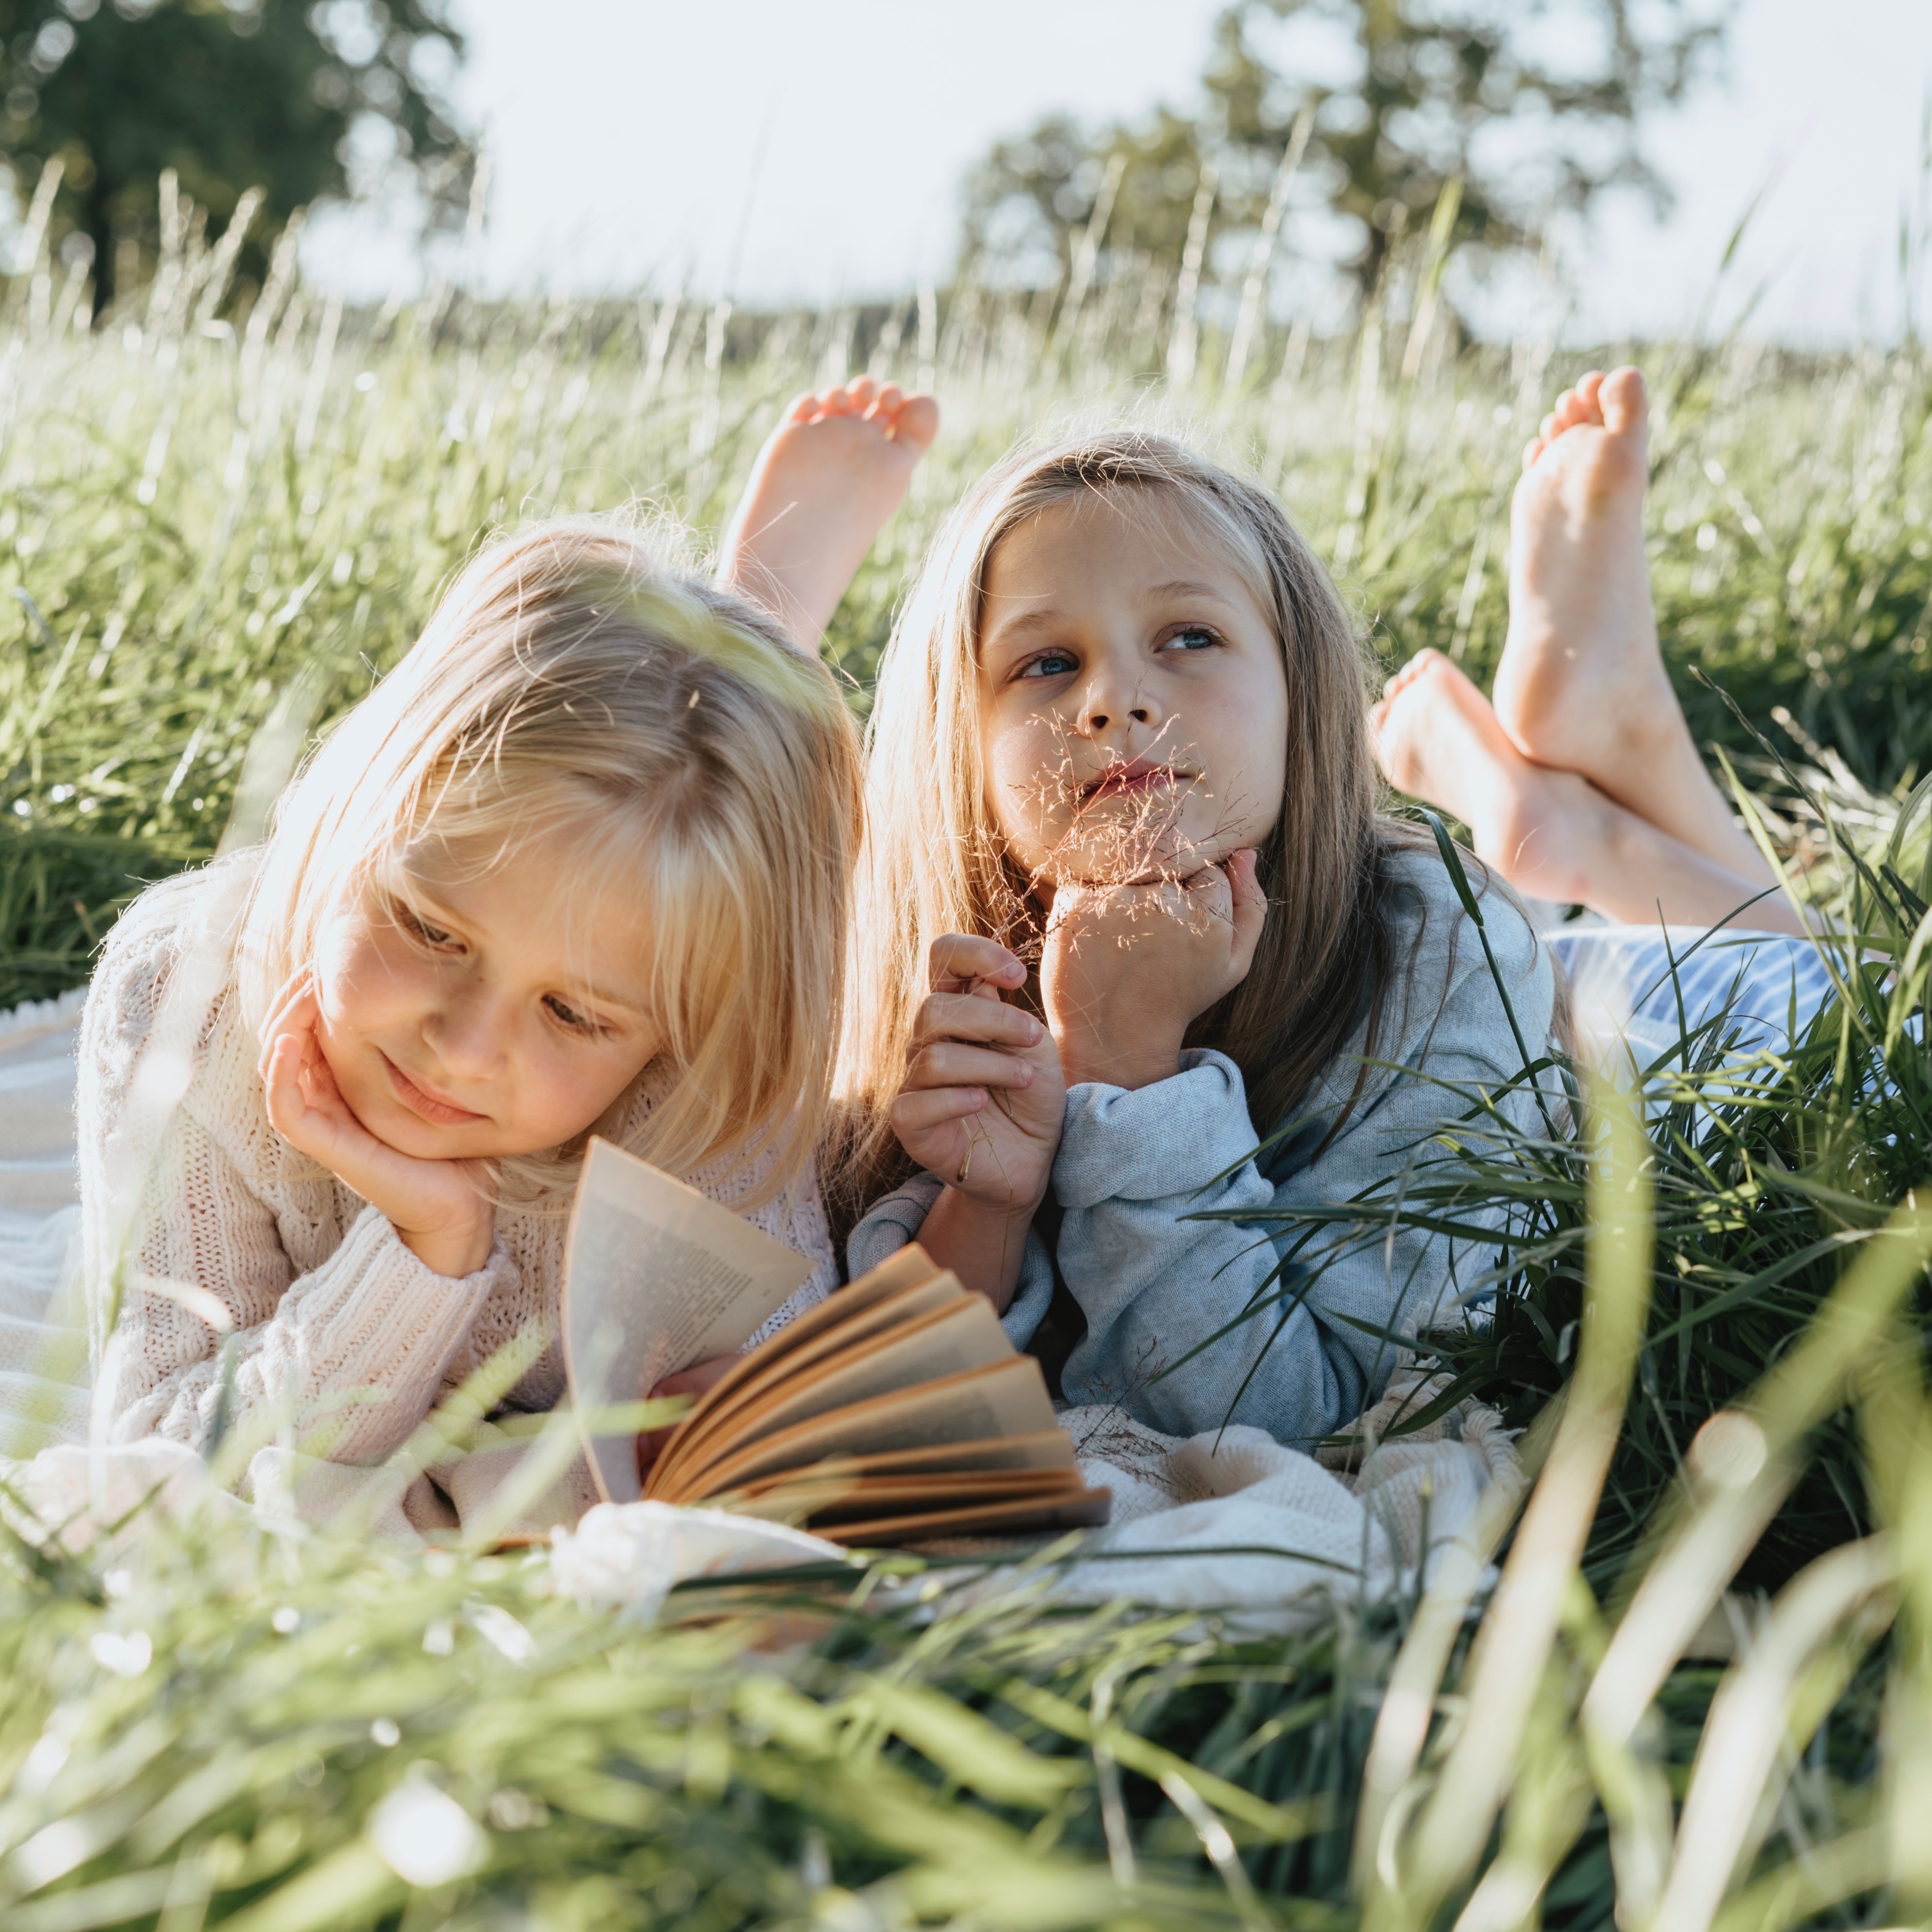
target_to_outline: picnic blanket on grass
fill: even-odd
[[[1152,1608],[1221,1612],[1252,1631],[1298,1628],[1318,1618],[1336,1594],[1374,1601],[1426,1569],[1432,1554],[1461,1532],[1488,1486],[1522,1480],[1508,1434],[1495,1411],[1466,1403],[1416,1432],[1382,1440],[1396,1419],[1430,1400],[1437,1386],[1408,1370],[1348,1432],[1348,1442],[1311,1458],[1244,1425],[1181,1440],[1148,1430],[1114,1408],[1074,1408],[1062,1413],[1085,1479],[1114,1496],[1110,1525],[1061,1546],[1062,1557],[1030,1582],[1056,1601],[1082,1604],[1126,1600]],[[74,1110],[75,1056],[83,992],[0,1014],[0,1480],[40,1528],[76,1547],[151,1502],[162,1509],[243,1512],[290,1528],[422,1541],[408,1504],[416,1468],[333,1465],[277,1445],[256,1450],[238,1486],[250,1500],[219,1491],[200,1456],[160,1438],[115,1447],[91,1447],[86,1323],[79,1296]],[[584,1600],[652,1615],[676,1582],[847,1558],[840,1547],[797,1531],[716,1511],[645,1503],[597,1507],[556,1536],[553,1560],[559,1585]],[[984,1544],[961,1543],[950,1553],[986,1555],[993,1571],[970,1587],[997,1588],[1015,1574]]]

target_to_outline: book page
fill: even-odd
[[[922,1540],[938,1536],[994,1531],[1033,1533],[1102,1525],[1109,1520],[1112,1498],[1108,1489],[1081,1490],[1064,1499],[970,1505],[814,1528],[814,1533],[833,1542],[851,1546]]]
[[[802,1473],[857,1477],[922,1476],[928,1473],[947,1475],[976,1472],[1075,1471],[1076,1461],[1072,1441],[1064,1429],[1056,1428],[1035,1433],[973,1441],[948,1442],[920,1448],[892,1450],[869,1455],[831,1456],[810,1464],[805,1472],[791,1470],[757,1480],[748,1489],[754,1492],[798,1480]]]
[[[893,1300],[910,1289],[943,1281],[951,1284],[936,1298],[964,1291],[950,1272],[940,1269],[916,1242],[909,1244],[847,1286],[834,1291],[826,1300],[800,1316],[734,1369],[706,1396],[706,1408],[716,1408],[752,1375],[761,1373],[782,1358],[821,1339],[830,1330],[845,1331],[860,1314]]]
[[[810,1527],[964,1507],[1030,1501],[1045,1505],[1084,1495],[1084,1486],[1078,1474],[1070,1471],[1036,1471],[901,1479],[821,1479],[816,1471],[782,1479],[771,1487],[726,1493],[713,1504],[734,1512]]]
[[[852,1291],[842,1291],[748,1355],[701,1399],[659,1459],[662,1483],[675,1484],[680,1471],[736,1447],[741,1441],[741,1420],[775,1396],[798,1388],[824,1372],[824,1367],[889,1330],[919,1323],[944,1307],[964,1303],[967,1294],[950,1272],[940,1272],[868,1305],[863,1298],[847,1306],[836,1322],[819,1320]],[[801,1339],[793,1332],[808,1328],[812,1329]]]
[[[738,1348],[809,1278],[814,1264],[681,1182],[603,1140],[592,1138],[579,1182],[568,1230],[562,1298],[564,1342],[572,1402],[580,1414],[641,1398],[662,1376]],[[634,1434],[586,1437],[586,1450],[600,1490],[609,1501],[632,1501],[640,1496]]]
[[[1044,1432],[1058,1427],[1040,1363],[1032,1357],[1012,1354],[1004,1360],[934,1383],[900,1389],[866,1402],[825,1414],[757,1441],[661,1494],[667,1501],[695,1501],[762,1476],[806,1465],[827,1456],[868,1454]]]
[[[671,1463],[666,1480],[682,1488],[697,1477],[705,1465],[752,1441],[824,1413],[1012,1358],[1016,1352],[986,1297],[964,1294],[943,1307],[839,1354],[795,1379],[781,1376],[774,1387],[743,1410],[694,1437],[692,1450]]]

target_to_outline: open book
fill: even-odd
[[[1046,1531],[1106,1522],[1110,1497],[1080,1479],[1070,1438],[1057,1423],[1038,1363],[1013,1349],[990,1304],[911,1245],[747,1351],[684,1417],[641,1480],[635,1432],[600,1419],[638,1402],[664,1375],[740,1348],[809,1277],[810,1263],[716,1203],[605,1142],[592,1142],[572,1217],[562,1301],[567,1370],[593,1477],[606,1499],[699,1503],[786,1522],[845,1544],[894,1543],[957,1534]]]

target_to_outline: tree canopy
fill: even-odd
[[[1336,264],[1364,290],[1376,284],[1393,240],[1456,184],[1450,248],[1472,245],[1495,254],[1523,248],[1554,211],[1582,209],[1612,184],[1630,185],[1667,206],[1667,191],[1638,146],[1640,116],[1682,98],[1722,32],[1722,17],[1682,0],[1234,0],[1217,19],[1197,112],[1163,105],[1145,120],[1085,128],[1059,115],[994,146],[969,177],[962,252],[980,270],[1000,266],[1033,279],[1069,266],[1097,215],[1112,245],[1179,266],[1192,228],[1256,229],[1264,221],[1298,123],[1306,142],[1294,182],[1294,207],[1321,210],[1341,241]]]
[[[92,242],[98,313],[112,299],[118,243],[150,243],[157,229],[156,184],[164,170],[174,170],[182,191],[216,221],[225,221],[249,188],[261,188],[272,218],[317,200],[365,188],[394,169],[414,175],[434,215],[462,204],[472,152],[442,94],[464,50],[443,0],[0,0],[0,149],[26,192],[50,159],[64,164],[55,220]]]

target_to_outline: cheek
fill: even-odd
[[[318,997],[326,1028],[337,1033],[367,1031],[422,1006],[434,969],[418,954],[396,939],[386,944],[383,936],[360,922],[344,922],[325,930],[315,960]]]
[[[1212,721],[1217,749],[1204,761],[1211,780],[1212,805],[1227,819],[1226,831],[1250,843],[1271,830],[1281,814],[1287,780],[1286,762],[1287,704],[1285,689],[1280,687],[1229,693]]]
[[[538,1146],[554,1146],[571,1139],[595,1123],[634,1082],[649,1062],[633,1055],[582,1059],[573,1056],[547,1053],[530,1071],[533,1077],[524,1089],[525,1103],[535,1118],[531,1122]]]
[[[989,812],[1000,837],[1018,848],[1036,844],[1064,813],[1066,802],[1055,781],[1067,762],[1064,736],[1048,719],[1002,721],[995,717],[986,725],[983,778]]]

